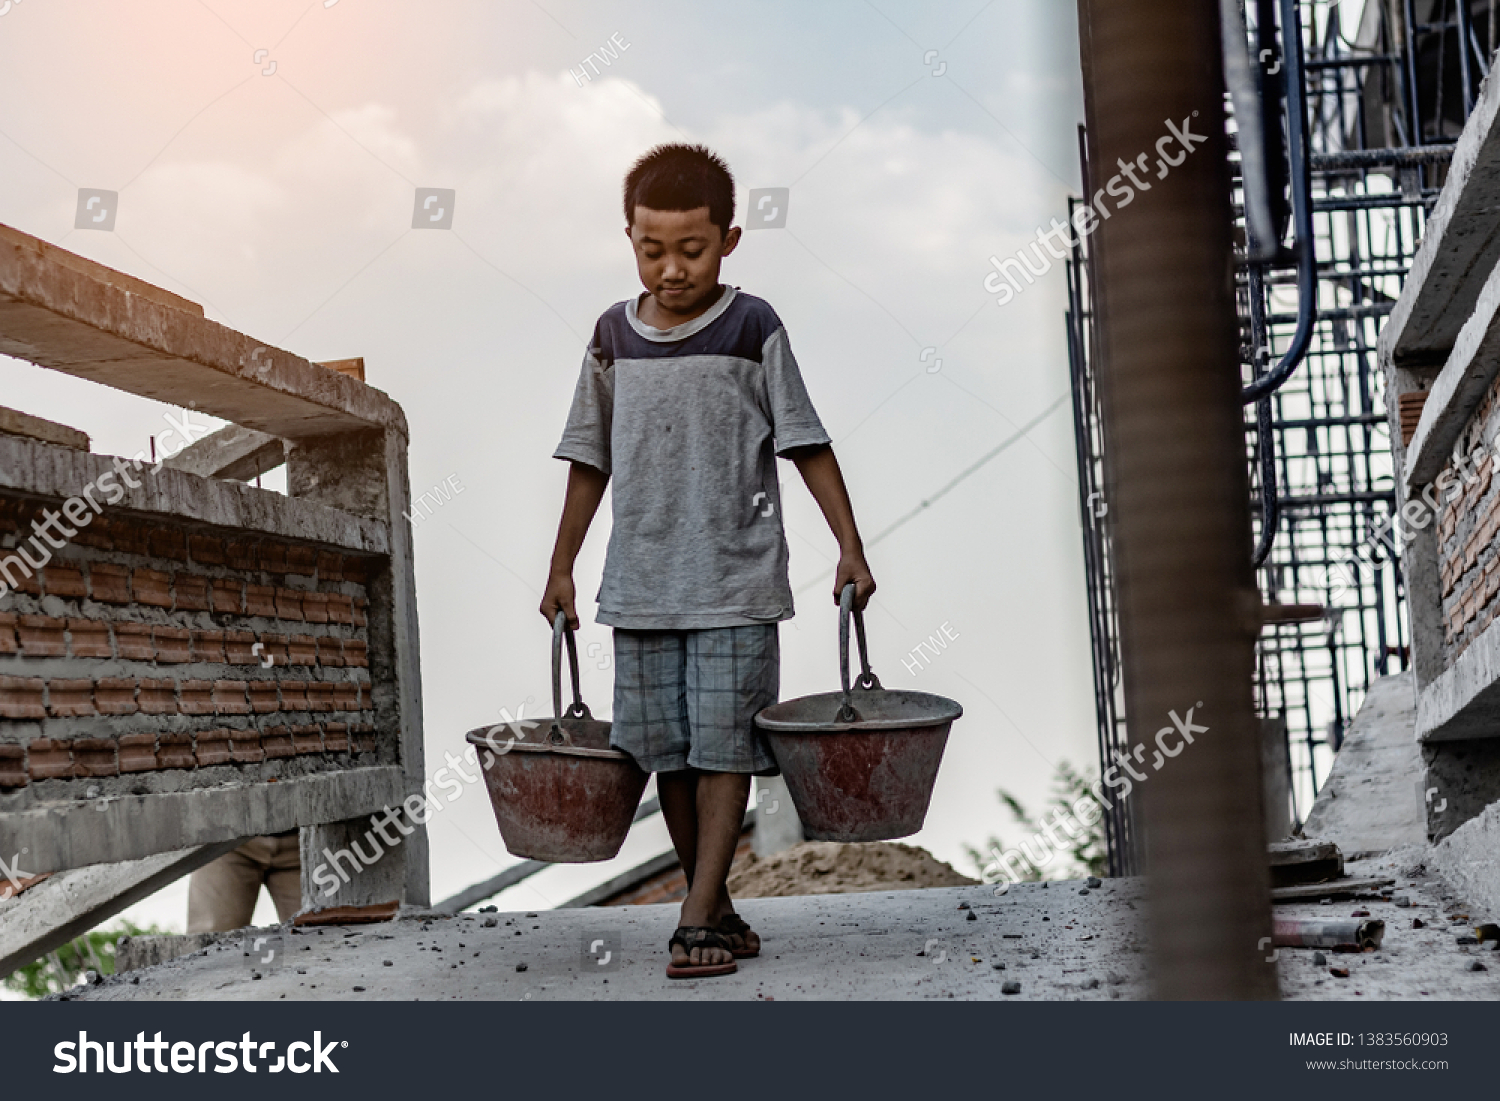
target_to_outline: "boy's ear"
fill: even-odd
[[[732,226],[724,236],[724,243],[721,252],[721,256],[726,256],[732,253],[740,241],[742,233],[741,227],[736,226]]]

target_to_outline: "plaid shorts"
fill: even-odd
[[[632,755],[643,769],[654,773],[695,768],[707,771],[775,775],[779,772],[763,734],[755,727],[754,716],[777,701],[779,692],[779,642],[776,623],[695,630],[614,630],[615,675],[611,745]]]

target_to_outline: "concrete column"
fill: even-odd
[[[289,494],[387,522],[391,531],[389,569],[369,579],[370,668],[378,732],[400,731],[394,763],[402,767],[408,797],[423,792],[425,773],[418,632],[411,527],[406,517],[411,511],[406,435],[394,428],[366,430],[298,441],[287,456]],[[336,853],[363,838],[373,825],[365,818],[302,829],[304,899],[316,900],[317,907],[370,905],[400,897],[407,905],[430,905],[427,841],[424,827],[403,816],[410,835],[389,826],[387,833],[400,839],[394,847],[384,845],[381,860],[327,894],[328,881],[310,882],[325,849]]]
[[[1119,623],[1127,722],[1134,760],[1149,883],[1153,992],[1163,999],[1251,999],[1277,996],[1276,970],[1265,962],[1271,931],[1261,780],[1261,738],[1251,693],[1259,603],[1250,562],[1252,544],[1233,277],[1230,198],[1218,5],[1200,0],[1079,0],[1091,197],[1111,215],[1099,224],[1090,246],[1098,312],[1101,394],[1111,475]],[[1196,738],[1158,766],[1152,764],[1154,747],[1179,745],[1190,723]],[[1192,152],[1182,149],[1187,131],[1195,135]]]

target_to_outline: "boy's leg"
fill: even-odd
[[[716,927],[723,914],[723,904],[727,899],[725,884],[740,837],[750,784],[750,774],[742,773],[699,772],[696,781],[697,850],[689,892],[682,906],[680,925]],[[675,945],[674,960],[679,963],[714,964],[731,962],[734,957],[728,950],[715,948],[694,949],[690,955]]]
[[[657,792],[663,816],[690,889],[693,882],[697,857],[698,813],[697,808],[698,772],[692,768],[673,771],[656,773]]]

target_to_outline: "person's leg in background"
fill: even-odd
[[[280,876],[272,896],[283,921],[290,915],[283,913],[283,902],[290,897],[286,885],[288,866],[284,847],[289,843],[291,860],[296,862],[297,870],[291,873],[296,882],[291,914],[300,908],[300,865],[295,830],[290,838],[269,836],[252,838],[235,850],[192,873],[189,886],[187,933],[228,931],[248,926],[252,919],[260,888],[274,872]]]

